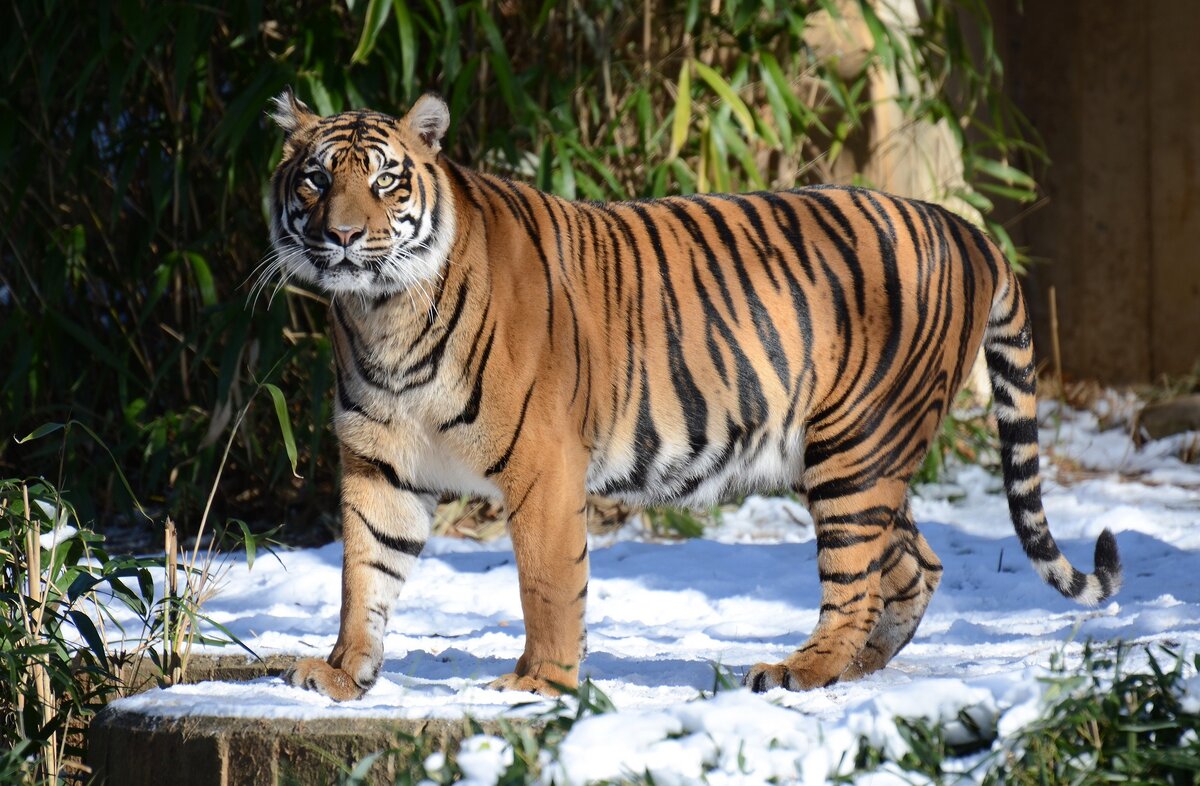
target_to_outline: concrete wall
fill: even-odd
[[[991,0],[1012,97],[1042,135],[1053,163],[1042,180],[1047,201],[1014,224],[1014,240],[1047,262],[1031,271],[1027,292],[1035,317],[1035,337],[1041,359],[1049,359],[1048,287],[1056,289],[1064,370],[1071,376],[1117,383],[1149,381],[1163,374],[1186,374],[1200,361],[1200,3],[1195,0],[1036,0]]]

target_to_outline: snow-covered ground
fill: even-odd
[[[759,783],[771,777],[821,782],[852,754],[859,736],[896,749],[894,716],[921,717],[953,725],[964,708],[981,724],[1009,731],[1036,716],[1040,675],[1055,652],[1077,662],[1085,641],[1168,642],[1192,653],[1200,652],[1200,468],[1174,458],[1187,435],[1135,448],[1122,430],[1100,431],[1094,414],[1044,408],[1043,446],[1073,477],[1064,485],[1044,459],[1045,503],[1052,531],[1075,565],[1090,570],[1094,540],[1104,527],[1115,531],[1125,567],[1125,586],[1116,598],[1091,611],[1072,604],[1036,578],[1013,533],[999,478],[971,466],[958,470],[952,482],[919,490],[913,504],[920,528],[945,563],[944,579],[914,639],[884,671],[863,680],[804,693],[731,691],[701,703],[693,700],[714,688],[716,665],[738,676],[753,662],[785,658],[816,623],[820,595],[811,520],[802,506],[784,499],[750,498],[702,539],[654,543],[632,525],[593,545],[587,617],[590,653],[582,669],[620,710],[577,723],[548,771],[560,784],[650,770],[659,783],[692,782],[707,767],[709,782]],[[530,694],[496,693],[481,686],[509,669],[522,651],[523,630],[511,544],[434,539],[420,560],[387,628],[385,673],[363,700],[340,705],[271,677],[247,683],[205,683],[158,690],[120,701],[121,708],[169,715],[411,717],[535,713]],[[205,611],[258,652],[326,656],[338,632],[341,545],[260,557],[251,572],[237,565]]]

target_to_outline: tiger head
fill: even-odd
[[[333,294],[351,292],[373,297],[422,286],[440,276],[454,238],[454,212],[448,179],[436,162],[450,117],[445,102],[431,94],[423,95],[402,119],[367,111],[350,111],[327,117],[318,116],[288,90],[273,100],[271,116],[286,134],[281,162],[274,173],[270,195],[270,218],[273,253],[262,277],[264,281],[278,273],[285,280],[295,275]]]

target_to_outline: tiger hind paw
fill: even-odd
[[[836,676],[830,679],[823,679],[806,669],[790,667],[785,663],[770,664],[758,663],[749,669],[743,679],[743,685],[750,688],[754,693],[763,693],[775,687],[782,687],[793,692],[831,685],[839,681]]]

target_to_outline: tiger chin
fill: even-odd
[[[301,659],[285,678],[337,700],[357,699],[375,683],[384,659],[383,637],[390,612],[430,533],[433,508],[442,493],[483,495],[507,507],[526,633],[523,655],[492,687],[552,694],[576,686],[586,645],[584,614],[588,591],[587,496],[590,492],[634,504],[703,505],[749,491],[789,488],[806,497],[815,523],[821,601],[818,621],[808,640],[781,662],[754,664],[744,676],[751,690],[815,688],[867,675],[885,666],[913,636],[941,576],[941,563],[914,523],[907,488],[982,344],[993,387],[1008,505],[1019,541],[1041,577],[1066,597],[1093,606],[1118,591],[1122,574],[1114,537],[1106,530],[1097,541],[1094,573],[1080,573],[1059,551],[1043,513],[1038,460],[1034,360],[1028,316],[1017,279],[996,246],[980,230],[938,206],[857,188],[819,187],[741,195],[697,195],[619,203],[574,203],[452,162],[439,149],[451,118],[442,99],[426,94],[401,119],[363,110],[319,117],[287,91],[275,99],[272,115],[287,137],[272,183],[269,214],[276,261],[265,275],[296,276],[328,291],[336,374],[333,423],[340,447],[344,565],[339,638],[327,660]]]

